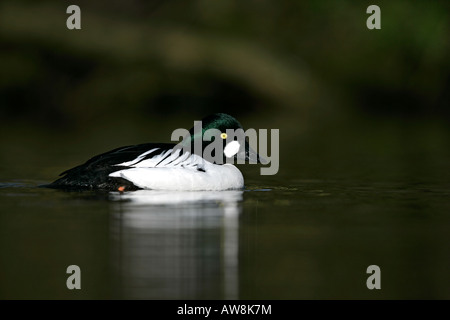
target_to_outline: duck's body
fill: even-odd
[[[73,189],[100,189],[114,191],[128,191],[140,189],[171,190],[218,190],[239,189],[244,187],[244,177],[237,167],[228,163],[217,164],[207,160],[195,153],[185,152],[174,144],[166,143],[149,143],[118,148],[94,157],[83,164],[63,172],[64,176],[47,186],[52,188]],[[232,117],[224,114],[216,114],[202,120],[211,127],[216,128],[223,132],[227,128],[241,127],[239,123]],[[249,148],[247,144],[244,150],[248,159]],[[217,121],[227,124],[223,127],[217,125]]]

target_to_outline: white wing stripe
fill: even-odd
[[[135,159],[131,161],[120,163],[115,166],[125,166],[137,168],[148,168],[165,167],[170,168],[177,167],[181,166],[189,168],[195,168],[204,167],[204,159],[196,154],[192,154],[188,152],[181,154],[181,149],[171,149],[167,150],[148,159],[142,160],[145,156],[159,149],[160,148],[154,148],[140,155]]]
[[[147,151],[140,155],[135,159],[131,161],[125,162],[118,164],[115,165],[117,166],[133,166],[138,162],[143,159],[146,155],[155,151],[159,149],[160,148],[155,148],[148,151]]]

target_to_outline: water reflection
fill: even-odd
[[[122,298],[165,299],[238,299],[238,221],[241,210],[242,191],[200,192],[172,192],[144,190],[123,194],[111,194],[114,210],[111,226],[113,238],[113,264],[118,276],[117,290]]]

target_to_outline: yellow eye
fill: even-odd
[[[223,139],[226,139],[227,138],[227,134],[225,133],[221,133],[220,137]]]

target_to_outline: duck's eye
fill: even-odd
[[[221,133],[220,137],[223,139],[226,139],[227,138],[227,134],[225,133]]]

